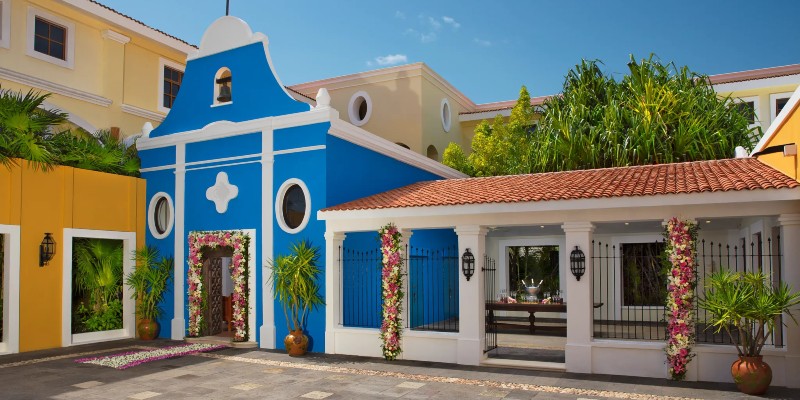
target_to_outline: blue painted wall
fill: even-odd
[[[173,169],[142,173],[142,178],[147,180],[146,191],[146,208],[150,205],[151,200],[156,193],[162,192],[166,193],[174,200],[174,192],[175,176]],[[168,338],[171,336],[171,321],[174,317],[174,297],[172,281],[171,280],[167,291],[164,296],[164,300],[160,305],[163,311],[161,317],[157,320],[161,326],[159,337]],[[174,227],[164,239],[157,239],[152,236],[146,221],[146,229],[145,244],[153,247],[157,249],[162,257],[174,257]],[[161,152],[147,151],[148,156],[158,154]],[[171,162],[167,156],[165,158],[167,163],[174,163],[174,154]],[[176,264],[182,260],[174,260]],[[174,146],[170,148],[174,152]]]
[[[324,237],[325,227],[324,222],[316,219],[317,211],[325,207],[325,195],[328,187],[324,168],[327,156],[324,150],[310,151],[275,155],[274,162],[273,193],[277,193],[278,189],[286,180],[293,178],[301,180],[308,188],[311,205],[311,213],[307,226],[297,233],[288,233],[281,228],[273,216],[274,248],[275,256],[290,254],[291,245],[307,239],[312,246],[318,247],[320,256],[319,263],[321,271],[317,281],[321,296],[325,297],[325,242]],[[319,308],[309,313],[306,326],[309,343],[309,351],[325,352],[325,308]],[[309,142],[306,137],[295,134],[299,131],[320,130],[324,133],[328,128],[328,124],[318,124],[303,130],[288,129],[275,132],[275,143],[281,142],[284,148],[293,148],[297,144],[312,145],[316,142]],[[276,332],[276,344],[278,348],[284,348],[283,339],[288,333],[287,326],[280,303],[276,299],[272,305],[274,309]],[[269,211],[274,215],[274,209]]]
[[[443,179],[434,174],[409,165],[392,158],[361,147],[336,137],[329,135],[327,143],[328,160],[327,164],[328,186],[336,189],[328,191],[327,202],[331,206],[425,180]]]
[[[171,110],[160,126],[151,132],[150,137],[157,137],[201,128],[213,122],[220,121],[240,122],[264,117],[282,115],[310,110],[308,105],[294,100],[285,93],[273,75],[268,63],[263,45],[259,42],[249,45],[189,61],[186,66],[180,90]],[[223,67],[229,68],[232,78],[232,104],[211,107],[214,101],[215,78],[218,70]]]

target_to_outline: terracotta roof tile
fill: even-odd
[[[671,194],[768,189],[793,188],[800,186],[797,181],[753,158],[721,160],[613,168],[519,175],[427,181],[421,182],[328,208],[322,211],[356,210],[498,203],[508,203],[662,195]]]

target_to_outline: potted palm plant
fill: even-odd
[[[159,305],[163,299],[172,275],[174,263],[173,258],[159,257],[158,250],[152,247],[143,247],[135,252],[134,258],[138,267],[126,277],[126,282],[133,290],[132,298],[137,300],[137,315],[139,319],[137,326],[137,332],[140,339],[151,340],[157,337],[160,329],[157,319],[161,314],[162,310]]]
[[[290,255],[280,255],[268,263],[271,270],[269,281],[274,284],[274,296],[281,304],[286,319],[287,329],[289,333],[283,341],[290,356],[300,356],[306,353],[308,346],[308,338],[303,331],[309,311],[318,306],[325,304],[319,293],[319,288],[316,282],[320,269],[318,265],[319,255],[319,249],[310,245],[309,241],[305,240],[292,245]]]
[[[717,332],[725,331],[737,348],[738,358],[731,367],[731,372],[738,389],[746,394],[759,395],[765,393],[771,382],[772,374],[771,368],[763,360],[761,352],[766,342],[776,328],[776,319],[785,313],[797,323],[789,309],[800,303],[800,293],[794,292],[783,282],[776,286],[771,285],[766,274],[759,272],[734,272],[723,270],[709,276],[704,295],[699,298],[699,305],[709,313],[709,327],[714,327]]]

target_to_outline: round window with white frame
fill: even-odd
[[[151,234],[154,238],[159,239],[165,238],[171,233],[174,223],[174,204],[172,199],[166,192],[159,192],[154,195],[149,202],[148,211],[148,226]]]
[[[443,98],[441,102],[441,118],[442,126],[445,132],[449,132],[451,128],[451,123],[452,119],[451,110],[448,98]]]
[[[281,229],[288,233],[297,233],[303,230],[308,223],[311,213],[311,200],[308,188],[301,179],[291,178],[284,182],[279,188],[276,196],[275,207],[276,219]]]
[[[364,91],[358,91],[350,99],[348,107],[348,113],[351,123],[357,126],[361,126],[368,122],[371,116],[373,107],[370,96]]]

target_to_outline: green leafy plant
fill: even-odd
[[[122,303],[119,299],[115,299],[108,303],[108,307],[99,313],[85,307],[83,303],[79,304],[76,310],[76,319],[78,323],[78,330],[80,333],[102,331],[119,329],[123,329],[122,308]]]
[[[321,271],[318,264],[319,260],[319,251],[318,247],[311,246],[308,239],[292,245],[290,255],[280,255],[268,263],[270,270],[269,283],[274,283],[274,296],[281,304],[286,320],[287,328],[290,332],[302,330],[305,325],[307,314],[313,309],[324,304],[324,300],[320,295],[316,280]]]
[[[159,257],[158,249],[147,246],[135,251],[134,259],[137,265],[136,269],[126,277],[126,284],[133,289],[132,298],[137,301],[137,315],[142,319],[156,320],[163,311],[160,307],[172,275],[174,264],[173,258]]]
[[[800,293],[792,291],[786,283],[782,282],[776,286],[772,286],[766,274],[754,272],[734,272],[723,270],[712,274],[708,278],[705,292],[699,301],[700,307],[708,311],[710,315],[708,322],[719,332],[724,330],[736,346],[739,356],[759,356],[766,341],[776,328],[776,318],[784,313],[788,315],[797,323],[789,309],[800,303]]]
[[[74,244],[74,269],[73,278],[77,291],[86,295],[89,302],[89,308],[96,314],[103,314],[109,307],[109,302],[120,299],[122,286],[123,251],[121,242],[117,240],[95,239],[75,239]]]

